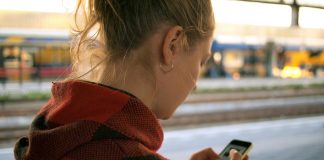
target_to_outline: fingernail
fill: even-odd
[[[233,149],[231,149],[230,152],[232,152],[234,154],[238,152],[237,150]]]

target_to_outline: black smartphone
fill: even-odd
[[[242,160],[245,157],[252,147],[253,146],[251,142],[244,141],[235,139],[231,141],[224,149],[220,154],[220,156],[221,160],[230,160],[230,150],[233,149],[237,150],[242,156]]]

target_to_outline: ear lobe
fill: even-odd
[[[181,33],[183,32],[183,28],[179,26],[176,26],[169,28],[164,38],[162,48],[161,62],[162,65],[169,65],[172,63],[174,56],[176,53],[176,48],[181,37]]]

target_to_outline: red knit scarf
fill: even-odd
[[[44,105],[35,118],[32,123],[28,137],[21,138],[16,144],[14,151],[16,159],[41,160],[73,159],[82,160],[90,159],[101,160],[116,160],[120,159],[139,160],[149,160],[166,159],[156,153],[160,147],[163,140],[163,133],[159,123],[154,114],[138,99],[130,94],[110,87],[83,81],[67,81],[69,82],[54,83],[52,89],[52,98]]]

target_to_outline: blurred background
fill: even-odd
[[[171,119],[161,122],[165,132],[165,140],[160,153],[171,159],[188,159],[192,153],[206,147],[210,147],[220,152],[231,139],[240,139],[250,141],[255,145],[249,154],[250,159],[265,160],[298,160],[321,159],[324,155],[324,4],[324,0],[212,0],[217,24],[212,46],[212,56],[203,70],[196,89],[186,100]],[[29,124],[39,108],[47,101],[50,95],[51,82],[61,80],[70,72],[69,44],[71,39],[70,28],[73,18],[72,14],[76,0],[0,0],[0,159],[13,159],[12,148],[15,141],[19,137],[27,134]]]

